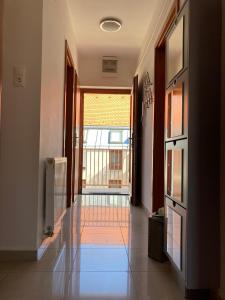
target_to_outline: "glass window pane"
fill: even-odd
[[[172,209],[168,206],[167,209],[167,252],[170,256],[178,268],[181,270],[181,262],[182,242],[182,217]]]
[[[109,132],[109,143],[112,143],[117,144],[122,143],[122,132],[121,130],[117,131],[119,130],[113,130]]]
[[[167,138],[170,138],[179,136],[183,134],[183,85],[180,85],[168,94],[167,99],[167,112],[166,110],[167,118]]]
[[[83,136],[83,143],[86,144],[88,139],[88,129],[84,129]]]
[[[172,34],[169,38],[167,42],[167,76],[168,82],[172,80],[175,75],[180,71],[182,70],[183,66],[183,48],[184,28],[184,18],[182,18],[179,22],[177,26],[175,28]]]
[[[177,149],[175,150],[168,150],[167,153],[167,194],[173,198],[181,202],[182,202],[182,189],[183,159],[183,150],[181,149]]]
[[[121,170],[122,168],[122,154],[123,156],[122,150],[109,150],[109,169],[112,170]]]

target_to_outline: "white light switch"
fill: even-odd
[[[25,87],[26,83],[26,71],[25,67],[21,66],[14,66],[14,86],[17,87]]]

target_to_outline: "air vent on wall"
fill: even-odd
[[[115,57],[111,57],[105,56],[104,58],[103,56],[102,63],[102,71],[103,73],[112,74],[117,74],[118,64],[118,59]]]

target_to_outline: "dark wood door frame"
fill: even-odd
[[[110,94],[127,95],[131,93],[131,89],[114,89],[104,88],[106,89],[102,88],[103,89],[97,88],[81,88],[81,94],[85,95],[83,94],[87,93],[92,94]]]
[[[133,206],[141,206],[141,170],[140,168],[141,164],[141,160],[142,144],[140,127],[141,119],[141,111],[139,99],[138,86],[138,75],[136,75],[133,80],[133,86],[131,98],[131,119],[130,123],[131,131],[131,158],[132,156],[130,169],[131,175],[130,182],[131,180],[131,196],[130,201]]]
[[[76,97],[76,109],[74,117],[74,172],[75,176],[74,189],[74,196],[80,194],[80,179],[81,181],[80,174],[80,157],[81,137],[81,125],[83,121],[81,120],[83,111],[82,102],[81,104],[80,87],[79,80],[77,77]]]
[[[131,93],[131,89],[117,89],[101,88],[103,89],[97,88],[82,88],[80,89],[81,105],[80,103],[81,111],[81,115],[80,134],[80,147],[79,154],[80,158],[79,163],[80,161],[79,170],[79,192],[81,195],[82,191],[82,180],[83,162],[83,128],[84,122],[83,124],[84,118],[84,94],[88,94],[86,93],[93,94],[107,94],[130,95]]]
[[[82,188],[83,182],[82,178],[83,174],[83,132],[84,114],[84,109],[83,111],[84,105],[84,93],[85,93],[83,89],[81,87],[80,89],[80,139],[79,156],[79,171],[78,188],[79,194],[82,194]]]
[[[83,89],[81,89],[80,92],[80,128],[80,140],[79,157],[80,157],[79,162],[79,177],[78,186],[79,194],[82,194],[82,187],[83,183],[82,179],[83,175],[83,134],[84,116],[84,93],[85,93]]]
[[[70,207],[74,199],[74,172],[75,168],[74,163],[74,120],[76,101],[76,95],[77,77],[73,60],[67,41],[65,43],[65,73],[64,96],[64,110],[63,133],[63,156],[67,157],[67,207]]]
[[[164,206],[164,139],[165,117],[165,88],[166,66],[166,47],[165,43],[167,34],[177,15],[179,11],[180,5],[180,0],[175,0],[174,4],[160,36],[155,47],[155,94],[154,117],[154,131],[153,154],[153,206],[152,208],[153,212],[157,211],[159,208]]]
[[[75,171],[76,165],[76,120],[77,102],[77,95],[78,83],[78,79],[76,71],[74,69],[74,79],[73,98],[73,107],[72,132],[72,202],[74,202],[75,196],[75,179],[76,169]]]
[[[3,11],[4,5],[3,0],[0,0],[0,131],[1,129],[1,104],[2,88],[2,63],[3,47]]]

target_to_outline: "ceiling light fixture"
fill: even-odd
[[[121,21],[117,19],[113,18],[106,18],[100,21],[100,27],[102,31],[107,32],[117,32],[121,29],[122,25]]]

